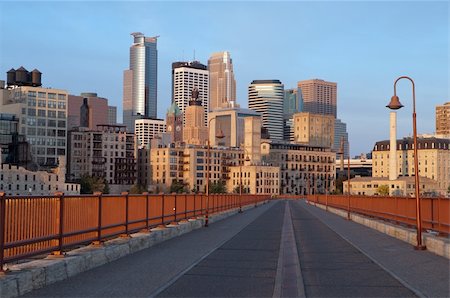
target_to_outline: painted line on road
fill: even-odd
[[[281,237],[279,255],[276,275],[273,298],[284,297],[306,297],[304,285],[298,255],[298,251],[295,238],[289,200],[285,204],[284,218]]]

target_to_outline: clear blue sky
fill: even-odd
[[[140,31],[149,36],[160,35],[158,42],[158,117],[163,118],[171,100],[171,63],[178,60],[191,60],[195,49],[196,59],[205,63],[212,52],[227,50],[231,52],[236,77],[238,102],[247,107],[247,86],[253,79],[280,79],[287,88],[295,87],[298,80],[317,78],[338,82],[338,117],[348,124],[352,154],[371,151],[375,141],[388,138],[389,111],[385,107],[393,93],[393,80],[400,75],[410,75],[416,82],[418,125],[419,133],[433,133],[435,129],[434,107],[449,100],[449,2],[250,2],[19,2],[0,2],[0,78],[5,79],[7,70],[23,65],[30,70],[37,68],[43,72],[43,85],[50,87],[65,89],[74,95],[86,91],[96,92],[101,96],[109,98],[110,104],[118,106],[120,120],[122,100],[122,73],[128,66],[129,47],[132,42],[131,32]],[[408,81],[399,83],[398,95],[406,107],[398,112],[399,125],[398,136],[411,135],[411,88]]]

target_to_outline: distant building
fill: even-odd
[[[294,194],[298,195],[313,194],[319,193],[323,194],[332,192],[335,188],[335,153],[329,148],[308,146],[300,144],[282,142],[278,143],[269,141],[262,141],[261,146],[262,162],[269,165],[280,167],[281,180],[280,189],[280,194]]]
[[[19,129],[19,119],[16,115],[10,114],[0,114],[0,164],[4,163],[9,164],[18,165],[27,167],[31,161],[31,155],[30,146],[26,140],[25,136],[18,133]]]
[[[190,101],[192,88],[197,88],[202,105],[205,109],[204,118],[205,126],[207,126],[208,116],[206,112],[209,111],[209,72],[206,65],[204,65],[197,61],[190,62],[178,62],[172,63],[172,103],[176,104],[183,114],[183,126],[186,125],[185,113]]]
[[[20,120],[19,122],[18,133],[26,137],[26,141],[30,144],[33,161],[42,167],[56,167],[58,162],[58,156],[66,156],[67,112],[67,103],[68,93],[64,90],[49,88],[42,88],[40,81],[40,71],[39,74],[39,79],[35,78],[35,83],[27,81],[27,77],[33,76],[33,72],[30,74],[24,69],[20,69],[15,72],[15,79],[12,78],[12,74],[8,71],[8,85],[6,89],[0,89],[0,110],[4,113],[16,115]],[[34,72],[36,77],[38,72]]]
[[[268,131],[272,140],[283,140],[283,111],[284,89],[284,85],[278,80],[255,80],[248,86],[248,108],[261,114],[262,124]]]
[[[380,195],[379,191],[379,187],[384,185],[388,187],[390,196],[415,196],[415,177],[406,177],[402,176],[394,180],[389,180],[389,177],[357,177],[350,179],[350,194],[355,195],[364,195],[369,196],[376,195]],[[437,181],[428,178],[422,177],[420,180],[420,184],[419,188],[421,193],[433,193],[437,187]],[[344,181],[343,186],[344,193],[348,193],[348,185],[346,181]]]
[[[217,109],[235,106],[236,96],[236,84],[234,76],[233,65],[231,57],[229,52],[225,51],[226,52],[218,52],[212,54],[208,61],[209,79],[210,92],[209,95],[209,110],[212,111]]]
[[[75,128],[69,132],[68,139],[68,147],[72,149],[68,151],[68,163],[67,178],[71,181],[75,181],[86,175],[103,178],[109,185],[110,193],[117,193],[128,190],[136,181],[136,175],[134,151],[134,141],[135,135],[127,132],[125,126],[117,125],[99,125],[96,130],[90,130],[86,128]]]
[[[165,120],[159,119],[136,119],[135,122],[135,130],[134,128],[136,139],[136,148],[146,148],[150,146],[151,140],[158,136],[160,136],[166,132],[166,124]]]
[[[92,130],[96,129],[97,125],[108,124],[108,118],[109,112],[108,99],[100,97],[98,97],[97,93],[81,93],[80,96],[72,95],[68,95],[68,130],[71,130],[72,128],[80,126],[87,127]],[[81,123],[81,108],[84,102],[85,98],[88,106],[87,125]]]
[[[167,134],[170,135],[171,141],[171,142],[175,143],[184,141],[183,140],[183,118],[184,120],[183,114],[175,102],[173,102],[171,106],[169,108],[166,114],[166,125],[167,123],[166,130]]]
[[[341,144],[341,140],[343,137],[344,147],[344,159],[347,159],[349,156],[349,142],[347,129],[347,125],[339,119],[335,119],[334,128],[334,139],[333,150],[336,152],[340,152]],[[340,154],[339,157],[340,159]]]
[[[294,127],[294,138],[295,142],[306,144],[310,146],[321,147],[326,147],[331,148],[334,143],[334,128],[335,120],[334,116],[330,115],[319,114],[315,114],[307,112],[295,113],[293,117]]]
[[[445,135],[450,137],[450,102],[448,102],[440,106],[436,106],[436,134],[441,135]]]
[[[240,186],[242,183],[242,193],[256,194],[279,195],[280,193],[280,168],[275,166],[263,165],[256,165],[246,164],[240,167],[236,166],[230,167],[229,179],[227,179],[227,188],[229,192],[234,192],[239,193]]]
[[[233,107],[228,108],[218,109],[209,113],[210,124],[209,131],[209,135],[210,141],[213,146],[218,145],[229,147],[240,147],[240,145],[244,143],[245,138],[244,137],[246,126],[246,119],[251,118],[258,123],[259,127],[255,131],[255,137],[257,133],[260,137],[261,118],[260,114],[252,110],[243,108]],[[215,137],[220,132],[224,135],[223,139],[216,139]]]
[[[107,124],[112,125],[117,125],[117,107],[113,106],[108,106],[108,111]]]
[[[205,145],[208,139],[208,129],[204,123],[205,115],[205,107],[202,106],[202,102],[199,98],[199,94],[198,89],[194,88],[192,92],[191,98],[189,102],[189,106],[186,108],[185,113],[186,124],[183,130],[183,140],[186,144],[197,145]]]
[[[59,161],[59,166],[50,172],[44,171],[30,171],[22,167],[9,164],[0,164],[0,192],[5,192],[5,194],[11,196],[34,195],[52,195],[56,192],[62,192],[67,195],[76,195],[80,193],[80,185],[75,183],[65,183],[65,162],[63,157]]]
[[[336,119],[337,115],[337,84],[333,82],[328,82],[323,80],[317,79],[310,80],[300,81],[298,83],[299,92],[301,97],[300,99],[303,104],[303,112],[309,112],[314,114],[333,115]]]
[[[300,100],[298,89],[288,89],[284,91],[283,110],[283,140],[288,141],[294,142],[294,135],[293,116],[295,113],[302,112],[302,103]]]
[[[123,104],[123,121],[129,131],[133,133],[134,127],[134,120],[142,118],[157,118],[157,37],[147,37],[142,33],[137,32],[130,34],[134,37],[134,41],[130,49],[130,64],[129,69],[124,71]]]
[[[441,194],[445,193],[450,183],[450,139],[426,138],[418,138],[418,145],[419,173],[421,180],[423,176],[437,182],[435,191],[440,192]],[[397,167],[398,171],[393,177],[414,176],[414,161],[413,138],[397,139]],[[389,164],[390,144],[389,140],[377,141],[372,152],[373,164],[373,178],[389,177]]]

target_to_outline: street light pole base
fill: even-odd
[[[418,245],[414,246],[414,249],[417,250],[422,250],[420,251],[426,250],[426,245]]]

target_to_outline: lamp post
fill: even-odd
[[[396,94],[396,85],[399,80],[404,79],[409,80],[412,84],[413,110],[413,132],[414,154],[414,163],[415,185],[416,207],[416,214],[417,236],[417,244],[414,249],[421,250],[425,250],[426,246],[422,244],[422,231],[421,210],[420,191],[418,161],[417,133],[416,118],[415,95],[415,83],[410,77],[406,76],[401,76],[395,80],[394,85],[394,94],[391,98],[390,103],[386,106],[390,109],[395,110],[399,109],[403,107],[399,100],[399,98]]]
[[[239,164],[239,179],[240,177],[239,184],[239,213],[242,213],[242,163],[245,161],[250,161],[250,159],[248,156],[248,152],[245,148],[241,148],[244,150],[244,154],[246,153],[247,155],[245,159],[243,157]]]
[[[205,223],[205,227],[208,227],[209,219],[209,194],[210,174],[210,133],[210,125],[211,121],[217,119],[214,117],[208,120],[208,129],[207,150],[207,159],[206,157],[207,163],[207,174],[206,193],[207,199],[206,206]],[[214,136],[217,138],[222,139],[224,136],[222,132],[220,131],[218,135]]]

